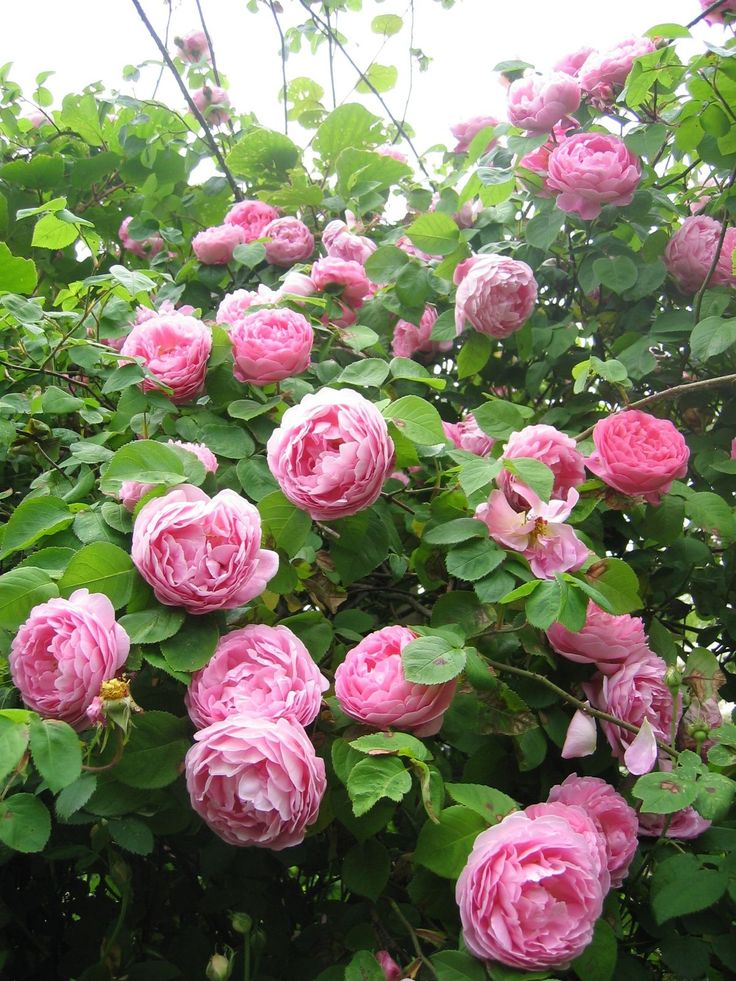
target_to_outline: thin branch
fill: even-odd
[[[686,26],[688,29],[694,26],[719,8],[727,1],[725,0],[717,0],[705,9],[696,17],[690,22]]]
[[[43,374],[66,381],[71,386],[78,386],[87,390],[98,400],[109,408],[114,410],[114,406],[89,384],[63,373],[48,369],[15,364],[8,361],[0,362],[0,367],[3,367],[27,373]]]
[[[422,950],[415,930],[404,916],[396,902],[390,898],[389,903],[393,911],[406,930],[410,937],[416,954],[421,962],[429,972],[433,978],[437,979],[437,974],[431,962],[426,956]]]
[[[165,34],[164,43],[168,50],[170,28],[173,11],[172,8],[172,0],[166,0],[168,10]],[[165,66],[162,62],[158,77],[152,95],[152,100],[156,99],[157,94],[163,75]]]
[[[288,107],[287,100],[288,86],[286,68],[286,47],[285,38],[275,5],[274,0],[267,0],[269,6],[279,34],[281,45],[281,62],[282,84],[282,90],[284,109],[284,131],[288,136]]]
[[[401,123],[403,128],[405,122],[412,93],[414,73],[414,57],[413,53],[415,25],[415,11],[414,0],[410,0],[410,27],[409,50],[409,80],[406,99],[403,110]]]
[[[702,285],[696,294],[693,306],[694,321],[696,325],[700,319],[700,314],[703,298],[718,264],[729,225],[729,213],[724,208],[719,237],[709,269]],[[730,189],[736,180],[736,165],[732,171],[730,176],[722,191],[723,194]]]
[[[336,91],[334,73],[334,45],[335,39],[330,17],[329,6],[325,5],[325,9],[326,21],[328,29],[327,39],[328,45],[328,55],[330,80],[333,109],[337,107]]]
[[[200,19],[201,25],[207,41],[211,57],[213,73],[216,83],[219,87],[221,83],[216,63],[216,59],[214,47],[211,37],[209,33],[200,2],[200,0],[195,0]]]

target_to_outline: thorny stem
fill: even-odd
[[[288,107],[287,100],[288,86],[286,70],[286,47],[285,38],[274,2],[274,0],[267,0],[269,6],[279,34],[281,45],[281,55],[282,90],[284,109],[284,131],[288,136]]]
[[[416,933],[414,929],[404,916],[396,902],[392,899],[389,901],[391,908],[406,930],[409,935],[416,954],[419,959],[429,972],[433,978],[437,979],[437,974],[431,962],[423,952]]]
[[[104,772],[113,769],[122,758],[125,742],[124,733],[120,730],[116,730],[118,737],[118,744],[111,760],[106,764],[99,766],[82,765],[82,770],[86,772],[95,773]]]

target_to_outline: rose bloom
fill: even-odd
[[[316,821],[326,786],[324,761],[318,757],[302,726],[287,717],[273,720],[237,713],[195,733],[195,745],[190,748],[185,759],[186,782],[192,806],[213,832],[231,845],[260,847],[278,851],[302,843],[308,826]]]
[[[129,236],[128,232],[128,228],[134,218],[128,215],[123,221],[120,226],[118,233],[122,246],[128,251],[141,258],[152,258],[160,252],[164,247],[164,240],[160,235],[154,234],[142,239],[134,239]]]
[[[575,78],[578,76],[580,69],[588,57],[595,50],[590,47],[583,47],[573,52],[569,53],[553,65],[553,71],[567,74]]]
[[[594,866],[597,870],[604,897],[608,892],[611,886],[611,881],[608,869],[608,856],[605,838],[600,828],[585,808],[575,803],[549,801],[530,805],[524,809],[524,813],[530,818],[535,819],[549,815],[555,815],[564,819],[572,830],[584,837],[591,853],[594,857]]]
[[[177,314],[155,317],[133,327],[123,343],[120,353],[125,356],[141,358],[149,370],[158,381],[173,391],[169,398],[176,404],[187,402],[199,395],[203,390],[208,360],[212,345],[212,336],[210,328],[196,318]],[[154,379],[146,378],[140,383],[143,391],[155,390],[159,387]]]
[[[702,215],[687,217],[667,244],[664,255],[665,263],[670,274],[684,293],[695,293],[702,287],[711,268],[722,234],[721,221]],[[736,276],[732,271],[733,256],[736,251],[736,228],[727,228],[717,261],[708,285],[736,287]]]
[[[711,821],[703,818],[693,807],[689,806],[672,814],[666,832],[665,829],[667,815],[640,812],[638,816],[639,835],[649,837],[661,837],[663,833],[665,837],[684,840],[690,840],[698,837],[711,826]]]
[[[595,450],[585,462],[589,470],[619,492],[634,497],[643,497],[649,504],[658,505],[662,496],[670,490],[673,480],[685,477],[688,469],[689,450],[682,435],[669,420],[661,419],[640,410],[631,409],[614,414],[596,423],[593,433]]]
[[[245,243],[251,242],[262,237],[264,230],[268,224],[279,217],[278,210],[259,200],[246,200],[237,203],[229,210],[224,219],[225,224],[236,225],[243,229]]]
[[[442,257],[438,255],[432,255],[427,253],[413,245],[408,236],[402,235],[395,241],[394,245],[403,251],[407,254],[418,258],[424,262],[430,262],[440,260]]]
[[[475,136],[483,129],[497,126],[499,122],[495,117],[489,116],[477,116],[466,121],[455,124],[450,129],[457,142],[453,150],[456,153],[466,152]],[[497,138],[492,138],[483,152],[489,152],[498,142]]]
[[[607,50],[592,52],[580,68],[578,78],[581,87],[595,105],[603,108],[611,104],[614,100],[616,93],[624,84],[636,58],[654,51],[656,47],[651,39],[643,37],[632,37]]]
[[[395,324],[391,347],[394,357],[411,358],[415,355],[425,355],[430,358],[439,353],[449,351],[452,347],[452,341],[438,342],[431,340],[431,333],[437,318],[437,312],[434,306],[427,304],[425,308],[418,326],[406,320],[400,320]]]
[[[365,236],[359,235],[351,231],[345,222],[338,220],[333,220],[325,226],[322,236],[322,242],[328,255],[346,261],[354,261],[364,265],[369,256],[376,250],[377,245]]]
[[[403,972],[395,960],[391,956],[389,952],[385,950],[380,950],[375,953],[375,957],[379,964],[384,975],[386,981],[402,981]]]
[[[649,647],[641,618],[628,615],[613,615],[605,612],[590,600],[588,605],[585,624],[580,631],[572,632],[557,621],[547,631],[547,638],[556,652],[566,658],[577,663],[593,664],[604,674],[609,675],[614,673],[626,664],[649,659],[655,656]]]
[[[591,220],[598,217],[604,205],[613,204],[621,206],[630,204],[641,178],[641,170],[639,160],[618,137],[596,133],[579,133],[569,137],[554,149],[549,158],[546,184],[551,190],[561,192],[557,195],[556,206],[565,212],[578,214],[583,220]]]
[[[210,50],[206,35],[203,31],[192,31],[180,37],[175,37],[174,42],[178,50],[178,54],[183,60],[192,64],[211,57]]]
[[[555,124],[579,107],[581,96],[580,87],[573,78],[557,71],[550,76],[530,75],[517,79],[510,85],[507,95],[508,100],[507,111],[509,120],[513,125],[533,133],[550,132]]]
[[[211,85],[206,85],[191,93],[194,104],[210,125],[218,126],[227,122],[230,118],[230,102],[228,94],[222,87]]]
[[[465,944],[472,955],[484,961],[492,960],[527,971],[553,967],[565,967],[586,948],[592,939],[594,926],[601,912],[604,897],[597,852],[591,849],[588,838],[573,829],[568,820],[550,812],[531,819],[525,812],[515,812],[477,836],[467,863],[457,880],[456,893]]]
[[[458,286],[455,303],[456,334],[461,334],[467,321],[479,332],[502,340],[521,328],[533,312],[537,296],[537,284],[531,269],[525,262],[495,254],[484,254],[472,257],[460,263],[454,272],[454,282]]]
[[[291,271],[283,278],[280,286],[275,295],[279,301],[283,299],[291,300],[296,303],[299,303],[298,297],[307,297],[313,295],[316,290],[311,277],[303,273]],[[262,285],[258,289],[266,289]]]
[[[445,436],[453,443],[455,448],[487,457],[496,441],[480,429],[472,413],[468,413],[459,423],[450,423],[443,421],[442,425]]]
[[[326,387],[315,394],[309,394],[285,412],[280,425],[269,438],[267,446],[268,465],[286,497],[294,504],[318,520],[332,520],[354,514],[372,504],[379,496],[383,483],[393,468],[394,448],[383,417],[373,404],[357,392],[349,389],[337,390]]]
[[[105,595],[82,588],[73,592],[68,599],[55,598],[34,607],[14,637],[8,659],[11,678],[27,706],[44,717],[64,721],[79,731],[87,728],[90,722],[87,711],[100,690],[101,684],[115,675],[123,666],[129,653],[130,641],[127,633],[116,621],[113,605]]]
[[[272,265],[287,267],[299,262],[307,260],[312,254],[314,250],[314,238],[308,227],[300,219],[290,216],[276,218],[265,227],[262,234],[265,239],[266,259]]]
[[[395,145],[387,144],[376,148],[374,152],[379,155],[393,159],[401,163],[407,164],[407,155],[400,150]]]
[[[36,129],[46,124],[52,122],[48,113],[38,108],[34,108],[25,115],[18,118],[25,119],[30,123],[32,128]]]
[[[193,306],[187,304],[177,307],[170,300],[165,300],[155,309],[145,307],[141,305],[136,307],[136,314],[134,323],[139,324],[154,318],[166,315],[169,316],[189,316],[194,314],[195,310]]]
[[[136,481],[123,481],[116,496],[128,511],[134,511],[135,507],[142,497],[158,485],[149,483],[143,483]],[[193,453],[202,462],[206,471],[214,473],[218,468],[218,462],[216,457],[206,445],[201,443],[191,443],[168,439],[167,444],[171,446],[175,446]]]
[[[241,317],[230,329],[229,334],[233,349],[234,366],[233,373],[238,381],[260,386],[300,374],[309,367],[311,350],[314,339],[312,327],[302,314],[286,309],[260,309]]]
[[[710,25],[730,23],[736,13],[736,0],[726,0],[722,5],[708,14],[704,19]],[[700,5],[703,10],[707,10],[712,4],[714,0],[700,0]]]
[[[211,498],[203,491],[191,485],[179,485],[162,497],[154,498],[143,506],[135,520],[131,553],[133,561],[143,578],[152,586],[156,598],[163,604],[183,607],[188,613],[199,614],[241,606],[262,593],[278,568],[278,554],[261,548],[261,524],[258,509],[231,490],[223,490]]]
[[[414,733],[418,736],[434,736],[441,728],[445,712],[452,701],[456,686],[456,679],[441,684],[427,685],[407,681],[404,675],[401,657],[402,650],[419,635],[404,626],[389,626],[369,634],[356,646],[349,651],[335,672],[335,694],[342,710],[352,718],[375,729],[395,729]]]
[[[638,820],[636,812],[605,780],[595,777],[582,777],[572,774],[565,779],[563,783],[552,788],[549,795],[549,801],[579,806],[591,817],[605,840],[608,870],[611,877],[611,885],[615,888],[620,887],[627,875],[638,844],[637,837]]]
[[[304,726],[310,725],[319,713],[322,693],[329,689],[329,682],[320,672],[305,646],[293,632],[284,626],[250,625],[221,637],[212,659],[201,669],[193,674],[185,700],[188,712],[196,728],[202,728],[239,713],[250,714],[259,718],[274,719],[288,717]]]
[[[322,291],[335,286],[343,286],[341,295],[346,304],[355,309],[359,308],[370,295],[370,282],[361,263],[329,256],[318,260],[312,265],[311,278],[317,290]]]
[[[535,459],[546,465],[555,476],[551,496],[558,499],[565,499],[569,490],[585,482],[585,459],[577,448],[575,440],[550,425],[539,424],[526,427],[511,434],[501,456],[501,460],[513,460],[521,458]],[[497,477],[499,487],[506,495],[511,505],[524,509],[526,503],[521,501],[515,491],[519,480],[504,468]]]
[[[244,243],[244,233],[239,226],[227,224],[210,227],[198,233],[192,240],[192,248],[198,260],[205,265],[225,265],[232,260],[235,248],[239,245]]]
[[[278,302],[280,298],[279,293],[262,284],[254,291],[239,289],[225,295],[220,303],[216,316],[217,324],[234,325],[250,312],[253,312],[251,308],[274,304]]]

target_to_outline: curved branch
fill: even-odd
[[[195,0],[200,19],[201,25],[207,41],[211,57],[213,72],[216,84],[220,86],[220,78],[216,63],[216,59],[215,52],[211,37],[208,30],[201,5],[200,0]]]
[[[288,136],[288,107],[287,100],[288,86],[286,70],[286,47],[285,38],[275,5],[273,0],[267,0],[269,6],[279,34],[281,46],[281,63],[282,85],[282,91],[284,107],[284,132]]]

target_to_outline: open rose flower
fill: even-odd
[[[258,510],[232,490],[223,490],[211,498],[200,489],[189,485],[179,485],[162,497],[154,498],[142,507],[135,521],[131,554],[134,563],[161,603],[185,608],[189,613],[199,614],[241,606],[262,593],[278,567],[278,554],[261,548],[261,525]]]
[[[202,728],[235,714],[244,713],[267,719],[290,718],[304,726],[313,722],[319,712],[322,694],[329,686],[329,682],[320,672],[305,646],[288,627],[255,624],[230,632],[221,638],[211,660],[201,669],[194,673],[185,700],[190,717],[196,728]]]
[[[134,326],[124,341],[120,353],[125,356],[141,358],[155,379],[172,390],[169,398],[177,405],[191,400],[201,393],[204,386],[207,364],[212,345],[212,334],[210,328],[197,318],[175,314],[154,317]],[[147,377],[141,384],[143,391],[155,390],[159,387],[153,379]]]
[[[370,295],[371,291],[371,284],[361,263],[329,256],[315,262],[312,267],[311,278],[317,290],[322,291],[328,290],[332,291],[341,287],[341,297],[348,306],[357,310]]]
[[[325,226],[322,236],[322,242],[328,255],[346,261],[354,261],[364,265],[369,256],[376,251],[377,245],[367,237],[357,234],[349,227],[347,223],[340,220],[333,220]]]
[[[442,425],[445,436],[453,443],[456,448],[482,456],[487,456],[495,443],[494,439],[486,434],[478,425],[473,414],[469,412],[459,423],[450,423],[443,421]]]
[[[195,63],[205,59],[209,60],[211,56],[208,40],[204,32],[194,30],[180,37],[178,36],[174,38],[174,42],[178,50],[178,53],[182,60],[191,63]]]
[[[728,227],[721,243],[723,229],[720,221],[704,215],[695,215],[685,219],[680,227],[673,235],[666,246],[664,258],[668,271],[683,292],[689,294],[697,292],[702,286],[711,270],[717,249],[721,246],[717,261],[710,276],[709,285],[736,287],[736,276],[733,272],[733,260],[736,249],[736,228]]]
[[[375,953],[375,957],[379,964],[384,975],[385,981],[402,981],[403,972],[395,960],[391,956],[389,952],[385,950],[380,950]]]
[[[126,250],[141,258],[152,258],[160,252],[164,247],[164,240],[160,235],[156,234],[150,235],[140,239],[131,237],[128,231],[129,226],[133,220],[133,216],[128,216],[123,221],[120,226],[118,233],[121,243]]]
[[[497,126],[499,121],[495,117],[489,116],[477,116],[466,121],[455,124],[450,129],[457,142],[453,150],[456,153],[466,152],[475,136],[482,130],[488,128]],[[498,143],[497,139],[492,138],[485,149],[486,153]]]
[[[117,497],[127,510],[132,512],[142,497],[155,487],[155,484],[138,482],[138,481],[122,481]],[[218,470],[218,462],[216,457],[205,444],[184,442],[171,439],[167,441],[168,445],[175,446],[193,453],[202,463],[207,471],[213,473]]]
[[[726,1],[717,8],[709,12],[703,19],[710,25],[731,23],[736,15],[736,0],[724,0]],[[700,5],[703,11],[708,10],[713,4],[713,0],[700,0]]]
[[[504,339],[521,328],[533,312],[537,296],[537,284],[531,269],[525,262],[494,254],[484,254],[472,257],[458,265],[454,274],[454,282],[458,286],[455,304],[456,334],[461,334],[467,321],[475,330],[495,338]]]
[[[437,318],[437,312],[434,306],[427,304],[418,325],[402,319],[396,323],[391,344],[392,352],[395,357],[411,358],[417,355],[423,355],[431,357],[439,353],[449,351],[452,347],[452,341],[439,342],[432,340],[431,333]]]
[[[73,592],[68,599],[54,598],[34,607],[26,620],[19,628],[12,642],[8,661],[11,677],[25,704],[43,717],[63,721],[78,730],[83,730],[91,724],[87,711],[99,694],[102,683],[111,678],[123,667],[129,653],[130,641],[127,632],[116,622],[114,608],[107,596],[82,588]]]
[[[549,76],[530,75],[517,79],[510,85],[507,95],[508,100],[507,111],[510,122],[519,128],[535,133],[551,132],[554,125],[579,107],[581,98],[580,87],[573,77],[557,72]]]
[[[229,333],[233,349],[235,378],[242,382],[260,386],[300,374],[309,367],[311,351],[314,339],[312,327],[303,315],[288,309],[261,309],[247,314],[235,322]]]
[[[585,479],[585,459],[577,448],[575,440],[550,425],[539,424],[526,427],[511,434],[501,456],[501,460],[513,460],[521,458],[535,459],[546,465],[555,476],[551,496],[557,499],[566,499],[569,490],[583,483]],[[512,505],[520,509],[525,508],[525,502],[518,497],[515,490],[520,481],[509,471],[504,469],[498,474],[498,483]]]
[[[567,74],[576,79],[582,66],[588,57],[594,50],[590,47],[583,47],[564,56],[553,65],[553,70]]]
[[[394,445],[388,434],[386,422],[374,405],[358,393],[350,389],[336,390],[326,387],[317,393],[305,395],[299,404],[288,409],[267,443],[268,465],[286,497],[317,520],[332,520],[354,514],[373,503],[380,494],[383,483],[393,469]]]
[[[242,230],[238,225],[222,224],[222,225],[210,227],[198,233],[192,240],[192,248],[198,260],[205,265],[225,265],[232,260],[235,248],[244,242],[244,235]]]
[[[656,47],[651,39],[643,37],[631,37],[608,49],[601,51],[592,51],[579,70],[578,78],[581,87],[593,104],[604,109],[611,104],[624,84],[636,58],[654,51]]]
[[[213,832],[231,845],[260,847],[278,851],[302,843],[308,827],[316,821],[326,786],[324,762],[318,757],[302,726],[287,717],[274,720],[236,713],[195,733],[195,743],[185,757],[186,782],[192,806]]]
[[[308,227],[300,219],[290,216],[273,219],[263,230],[262,235],[265,239],[266,259],[270,264],[285,267],[290,266],[297,262],[302,262],[310,258],[314,250],[314,238]]]
[[[627,614],[615,615],[607,613],[591,601],[588,605],[585,624],[579,631],[571,631],[559,623],[554,623],[547,631],[547,637],[556,652],[571,661],[595,665],[603,674],[613,674],[625,664],[650,658],[654,655],[649,647],[642,619]]]
[[[209,125],[218,126],[227,122],[230,118],[230,100],[227,91],[220,86],[212,85],[206,85],[192,92],[192,100]]]
[[[277,303],[280,298],[279,293],[260,283],[256,291],[239,289],[225,295],[219,305],[216,317],[216,323],[226,325],[234,325],[256,308]]]
[[[556,206],[564,212],[577,214],[585,221],[598,217],[604,205],[612,204],[623,206],[630,204],[641,179],[641,169],[639,160],[618,137],[597,133],[579,133],[568,137],[551,152],[548,162],[546,187],[557,192]]]
[[[279,217],[278,210],[259,200],[245,200],[235,204],[228,212],[224,219],[225,224],[236,225],[243,229],[244,235],[243,242],[249,243],[262,237],[267,225]]]
[[[697,838],[711,827],[711,821],[702,817],[693,807],[689,806],[674,813],[671,817],[667,815],[640,812],[638,816],[638,832],[640,836],[660,838],[663,834],[668,838],[690,840]],[[669,823],[666,818],[670,818]]]
[[[610,486],[622,493],[634,497],[643,497],[649,504],[658,505],[662,496],[670,490],[673,480],[685,477],[688,469],[689,450],[682,435],[669,420],[661,419],[640,410],[632,409],[617,413],[599,421],[593,430],[594,451],[586,461],[588,469]]]
[[[547,800],[549,801],[530,805],[524,809],[524,813],[530,818],[535,819],[549,815],[556,815],[563,818],[568,824],[572,830],[579,834],[586,840],[593,859],[593,866],[597,871],[604,896],[608,893],[611,885],[610,875],[608,869],[608,858],[605,837],[598,825],[584,807],[574,803]]]
[[[441,727],[444,714],[451,702],[456,688],[456,680],[434,685],[425,685],[407,681],[403,671],[401,653],[404,647],[419,636],[404,626],[389,626],[369,634],[356,646],[349,651],[335,672],[335,694],[342,710],[352,718],[376,729],[394,729],[411,732],[419,736],[435,735]]]

